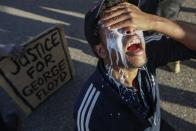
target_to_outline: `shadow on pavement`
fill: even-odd
[[[196,60],[188,60],[187,61],[183,61],[180,63],[191,68],[196,69]]]
[[[161,126],[166,126],[162,128],[164,129],[160,131],[174,131],[173,129],[175,127],[176,130],[175,131],[194,131],[196,130],[196,125],[186,121],[175,116],[162,109],[161,108],[161,113],[162,117],[164,120],[162,124],[164,124]]]
[[[74,1],[67,1],[55,0],[57,1],[49,0],[42,0],[38,1],[30,0],[29,1],[21,0],[20,2],[16,1],[8,2],[4,0],[0,2],[1,9],[0,10],[0,17],[3,18],[0,22],[0,37],[5,39],[0,39],[0,43],[11,43],[20,44],[35,36],[46,29],[54,25],[55,22],[65,25],[65,34],[72,37],[80,40],[85,42],[85,38],[83,34],[83,28],[84,14],[89,7],[89,4],[93,5],[93,1],[87,0],[81,0],[76,2]],[[91,53],[87,52],[85,46],[88,45],[80,42],[72,41],[70,42],[68,38],[68,42],[71,47],[77,48],[84,51],[85,53],[89,53],[91,56]],[[82,45],[78,47],[81,43]]]
[[[181,90],[176,88],[163,85],[161,85],[159,86],[160,90],[160,95],[162,100],[173,103],[178,104],[184,106],[190,107],[192,108],[196,108],[196,101],[195,103],[196,97],[196,93],[188,91]]]
[[[191,8],[185,7],[181,7],[181,9],[180,10],[184,12],[195,13],[196,13],[196,8]]]
[[[159,67],[159,69],[169,72],[172,72],[170,68],[166,65],[164,66]]]
[[[196,61],[192,59],[184,61],[180,61],[180,65],[184,65],[191,68],[196,69]],[[159,67],[159,69],[169,72],[173,72],[169,67],[168,65],[164,65],[166,66]]]

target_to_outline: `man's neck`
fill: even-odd
[[[112,75],[114,78],[116,80],[120,82],[127,87],[133,87],[133,82],[137,75],[138,69],[139,68],[130,68],[132,69],[128,68],[130,69],[125,68],[121,68],[117,67],[118,68],[113,68],[112,71]]]

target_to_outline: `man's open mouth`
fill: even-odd
[[[145,52],[144,51],[140,38],[139,40],[139,37],[136,37],[135,39],[129,41],[126,47],[125,51],[127,55],[141,55]]]

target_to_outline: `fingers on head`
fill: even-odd
[[[103,21],[104,25],[109,26],[113,24],[119,23],[120,22],[124,22],[122,21],[130,19],[131,21],[131,15],[127,13],[123,13],[125,14],[122,14],[118,16],[113,17],[104,21],[104,23]]]
[[[116,29],[120,28],[131,27],[133,27],[131,23],[132,23],[132,20],[130,19],[126,19],[128,20],[125,20],[121,22],[111,25],[110,28],[113,29],[118,28]]]

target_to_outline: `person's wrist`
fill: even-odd
[[[157,31],[158,28],[156,27],[159,27],[160,21],[159,17],[154,15],[149,15],[149,22],[148,26],[149,24],[148,30],[153,31]]]
[[[162,31],[164,30],[164,25],[165,27],[166,23],[170,22],[168,20],[162,17],[156,16],[157,15],[152,15],[151,20],[151,25],[150,23],[151,27],[151,30],[154,31],[158,32],[163,33]]]

